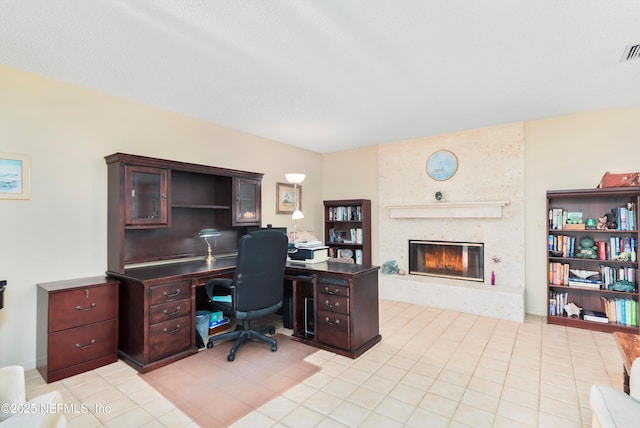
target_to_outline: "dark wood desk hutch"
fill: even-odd
[[[236,259],[222,255],[237,253],[237,242],[250,226],[261,226],[261,174],[117,153],[106,157],[109,177],[108,226],[108,275],[120,280],[119,303],[119,356],[141,372],[147,372],[197,352],[194,323],[198,288],[214,277],[233,277]],[[355,358],[380,341],[378,311],[378,266],[321,263],[304,265],[290,262],[287,266],[287,278],[294,283],[293,310],[294,338],[311,345]],[[197,235],[202,228],[217,228],[222,234],[211,242],[216,260],[210,264],[204,261],[207,251],[206,243]],[[305,302],[313,302],[309,307],[318,325],[310,331],[303,324]]]
[[[261,221],[261,183],[263,174],[126,154],[116,153],[105,158],[108,168],[108,274],[121,280],[120,292],[119,355],[140,371],[151,370],[196,352],[194,320],[195,314],[195,293],[191,288],[201,285],[212,276],[232,276],[234,259],[230,269],[217,269],[210,274],[206,263],[200,261],[207,253],[207,244],[197,235],[203,228],[217,228],[222,236],[209,239],[214,255],[231,254],[237,251],[237,241],[247,230],[247,226],[259,226]],[[182,264],[181,269],[171,269],[171,274],[161,274],[162,267],[136,268],[139,264],[151,262],[189,260],[199,258],[199,262]]]

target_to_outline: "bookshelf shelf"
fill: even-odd
[[[548,269],[547,288],[549,300],[547,311],[547,323],[607,332],[618,331],[640,333],[638,322],[640,318],[638,310],[639,299],[637,273],[638,269],[638,207],[640,203],[640,187],[600,189],[560,190],[547,192],[548,229],[547,265]],[[584,314],[568,316],[563,306],[572,302],[580,309],[599,312],[601,322],[582,319]],[[597,220],[607,216],[608,225],[603,229],[580,229],[568,219],[577,218],[584,222],[588,219]],[[593,240],[593,245],[581,245],[589,240]]]
[[[356,264],[371,265],[371,201],[367,199],[346,199],[342,200],[324,200],[324,244],[329,247],[329,256],[341,258],[346,257],[353,258]]]

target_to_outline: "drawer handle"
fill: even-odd
[[[175,329],[171,330],[166,329],[168,328],[163,328],[163,332],[168,334],[172,334],[177,332],[180,328],[180,324],[177,324]]]
[[[165,297],[174,297],[179,295],[180,293],[180,289],[177,289],[174,293],[170,294],[167,292],[166,291],[163,293]]]
[[[339,307],[339,302],[336,302],[335,305],[333,305],[327,300],[326,299],[325,304],[328,308],[332,308],[336,307],[335,308]]]
[[[333,291],[330,290],[328,286],[325,286],[324,289],[325,293],[332,295],[335,294],[340,294],[340,289],[337,288]]]
[[[326,317],[325,320],[326,323],[333,326],[334,325],[339,325],[339,319],[336,319],[335,323],[332,323],[329,317]]]
[[[181,311],[181,307],[179,306],[177,306],[175,311],[171,312],[167,312],[169,311],[165,309],[165,310],[162,312],[168,316],[172,316],[179,313]]]
[[[81,345],[78,343],[76,343],[75,347],[79,349],[87,349],[89,348],[96,343],[96,341],[95,339],[91,339],[90,343],[86,345]]]
[[[89,307],[86,308],[82,308],[80,305],[76,306],[76,310],[81,311],[87,311],[91,310],[96,307],[96,303],[92,303]]]

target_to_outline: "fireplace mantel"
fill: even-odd
[[[502,218],[503,207],[509,204],[509,201],[471,201],[469,202],[448,202],[409,204],[388,205],[384,207],[389,209],[390,217],[395,219],[428,218]]]

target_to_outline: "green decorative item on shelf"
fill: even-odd
[[[381,268],[382,274],[387,275],[395,274],[398,273],[399,268],[398,267],[395,260],[391,260],[384,263],[383,264]]]
[[[587,218],[585,224],[585,229],[590,230],[595,230],[596,228],[596,220],[593,218]]]
[[[608,290],[615,291],[630,292],[634,292],[635,290],[634,285],[632,282],[624,280],[620,280],[608,286]]]
[[[597,252],[597,248],[591,236],[583,236],[580,240],[578,249],[576,252],[576,258],[594,259],[598,259]]]

